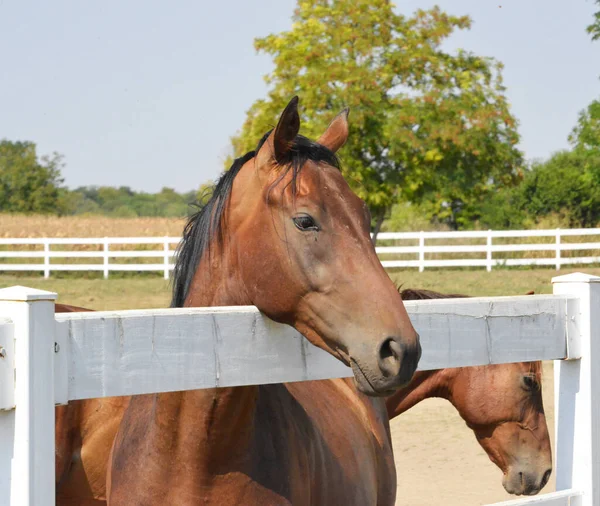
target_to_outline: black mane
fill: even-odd
[[[176,261],[173,276],[173,283],[171,307],[182,307],[188,294],[198,264],[204,253],[210,249],[211,242],[215,236],[218,241],[222,241],[223,237],[222,220],[227,200],[232,188],[234,179],[244,164],[254,157],[269,136],[270,130],[260,140],[255,151],[251,151],[234,161],[230,169],[223,173],[212,190],[212,194],[206,204],[196,213],[190,217],[184,229],[182,240],[177,248]],[[339,169],[339,161],[335,154],[327,148],[299,134],[294,141],[288,159],[281,163],[285,168],[273,186],[282,180],[291,169],[293,173],[291,183],[295,192],[297,177],[305,163],[309,160],[317,162],[324,162]]]
[[[421,289],[402,289],[402,287],[398,287],[398,290],[401,296],[402,300],[427,300],[436,299],[459,298],[467,298],[470,296],[459,294],[445,294],[429,290]]]

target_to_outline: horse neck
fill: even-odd
[[[252,435],[253,421],[259,386],[245,386],[188,391],[172,394],[162,394],[158,399],[168,412],[177,414],[180,418],[180,426],[188,426],[186,438],[189,448],[199,448],[199,455],[210,468],[216,469],[225,464],[220,461],[224,458],[234,458],[235,452],[241,452],[250,442]],[[251,305],[238,272],[233,255],[226,254],[220,247],[216,247],[200,261],[185,303],[186,307],[202,307]],[[189,418],[189,426],[182,418]]]
[[[442,370],[424,371],[420,371],[415,374],[410,384],[405,387],[400,389],[394,394],[386,399],[386,404],[390,420],[391,419],[403,413],[425,399],[435,397],[444,398],[452,402],[452,385],[457,369],[440,369]]]

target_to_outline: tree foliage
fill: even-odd
[[[577,124],[569,137],[569,141],[573,145],[575,149],[583,151],[589,154],[600,154],[600,100],[595,100],[590,103],[586,109],[580,112]]]
[[[600,40],[600,4],[600,0],[596,0],[596,4],[599,6],[599,10],[594,13],[594,21],[587,27],[587,31],[591,36],[593,41]]]
[[[105,187],[90,186],[77,188],[68,194],[69,202],[68,210],[69,214],[99,214],[117,217],[182,217],[192,213],[193,209],[190,205],[197,200],[196,192],[192,191],[184,193],[179,193],[170,188],[164,188],[158,193],[137,192],[126,186],[118,187]]]
[[[483,226],[496,229],[525,228],[535,227],[540,221],[550,216],[561,216],[565,227],[594,227],[600,223],[600,153],[575,149],[571,151],[563,151],[555,154],[547,161],[534,163],[526,173],[523,181],[518,187],[504,190],[491,197],[481,208],[481,221]]]
[[[62,156],[56,153],[39,159],[36,152],[36,145],[31,142],[13,142],[6,140],[0,140],[0,211],[5,212],[34,213],[54,213],[60,210],[60,187],[62,183],[60,172],[62,165]]]
[[[265,78],[270,87],[267,98],[256,101],[249,110],[241,132],[231,140],[236,157],[253,148],[259,138],[276,123],[276,118],[291,96],[300,95],[303,134],[317,139],[335,113],[349,105],[351,130],[348,142],[341,153],[347,178],[355,191],[367,202],[373,214],[381,220],[388,209],[400,199],[415,202],[428,201],[430,213],[457,226],[472,218],[478,205],[493,189],[518,182],[520,175],[521,155],[514,145],[518,142],[516,122],[510,113],[501,79],[501,65],[493,60],[463,50],[451,55],[442,49],[443,42],[456,30],[469,29],[471,22],[468,17],[449,15],[436,8],[426,11],[420,10],[410,17],[397,14],[388,0],[299,0],[291,30],[254,40],[256,49],[271,56],[276,67]]]

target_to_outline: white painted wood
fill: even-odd
[[[488,229],[488,233],[486,243],[486,256],[487,264],[486,268],[488,272],[491,272],[493,267],[493,237],[491,233],[493,231],[489,230]]]
[[[542,251],[555,252],[557,247],[555,242],[551,243],[547,243],[513,244],[504,244],[496,245],[492,248],[494,252],[512,252],[535,251]]]
[[[560,230],[561,229],[557,228],[555,243],[556,253],[555,251],[556,261],[556,271],[560,270],[561,264],[561,237]]]
[[[108,279],[109,275],[109,244],[108,238],[105,238],[104,241],[103,246],[103,250],[104,254],[103,257],[103,275],[104,279]]]
[[[425,257],[424,259],[425,251],[425,236],[423,230],[420,234],[419,239],[419,272],[423,272],[425,267]]]
[[[54,302],[57,294],[21,287],[13,287],[0,290],[0,313],[9,315],[13,323],[15,347],[14,363],[15,383],[15,409],[0,414],[0,426],[3,450],[0,454],[0,469],[4,475],[0,478],[0,504],[14,506],[54,506],[54,389],[53,374],[54,322]]]
[[[111,251],[108,256],[111,258],[158,258],[171,257],[175,255],[175,250],[165,250],[164,247],[162,251]]]
[[[70,349],[69,327],[67,322],[57,322],[55,328],[54,369],[54,403],[57,405],[63,405],[68,403],[69,379],[69,362],[71,358]]]
[[[571,490],[567,490],[535,496],[495,503],[487,506],[571,506],[581,506],[582,493]]]
[[[463,259],[441,260],[424,260],[424,268],[431,267],[486,267],[489,261],[483,259]],[[512,259],[494,259],[492,262],[494,266],[527,266],[556,265],[556,258],[551,258]],[[579,265],[600,263],[600,256],[595,257],[561,257],[561,265]],[[384,260],[380,263],[386,268],[395,268],[418,267],[421,265],[421,261],[411,260]]]
[[[4,251],[0,252],[0,258],[43,258],[47,257],[52,258],[104,258],[104,251],[75,251],[61,250],[59,251],[26,251],[22,252],[18,251]],[[167,254],[171,257],[175,255],[175,251],[171,250],[167,252],[163,250],[159,251],[109,251],[108,256],[111,258],[162,258]]]
[[[566,325],[567,335],[567,340],[566,344],[567,350],[567,355],[564,360],[576,360],[581,358],[583,352],[579,326],[580,324],[580,319],[578,315],[580,314],[580,299],[576,297],[574,298],[566,299],[566,307],[567,321]]]
[[[376,249],[376,253],[381,254],[419,254],[422,250],[422,248],[418,246],[378,246],[374,249]]]
[[[555,363],[556,475],[556,486],[558,491],[572,488],[583,491],[581,506],[600,505],[600,406],[598,402],[600,395],[600,313],[600,277],[578,273],[553,278],[554,293],[579,297],[578,306],[570,307],[577,312],[569,316],[573,318],[570,325],[577,333],[570,339],[576,351],[572,354],[582,358]]]
[[[4,506],[11,506],[11,495],[12,461],[14,454],[14,450],[15,416],[15,410],[0,411],[0,436],[2,439],[2,444],[0,452],[0,504]]]
[[[103,245],[106,239],[109,244],[164,244],[164,237],[109,237],[107,238],[48,238],[51,244],[61,245],[70,244],[76,245],[88,244]],[[44,239],[40,238],[0,238],[0,245],[40,245],[44,243]],[[182,237],[169,237],[169,243],[174,244],[179,242]]]
[[[486,244],[476,245],[439,245],[425,246],[422,250],[426,253],[486,253],[490,250],[493,252],[512,252],[543,251],[554,252],[558,251],[585,250],[596,250],[600,249],[600,243],[556,243],[556,238],[554,243],[530,244],[502,244],[492,245],[491,248]],[[379,254],[407,254],[420,252],[422,248],[415,246],[378,246],[375,251]],[[485,239],[493,238],[492,234]]]
[[[264,384],[351,376],[351,370],[326,353],[310,344],[291,327],[275,323],[264,316],[254,307],[175,309],[89,313],[65,313],[55,315],[58,321],[67,322],[71,353],[69,365],[69,400],[84,398],[251,384]]]
[[[109,264],[109,271],[160,271],[164,270],[164,264]],[[51,264],[51,271],[104,271],[106,267],[102,264]],[[31,264],[27,265],[13,265],[9,264],[5,270],[4,265],[0,265],[0,271],[4,270],[11,271],[44,271],[44,264],[35,265]],[[174,265],[172,264],[168,266],[170,270],[174,270]]]
[[[0,251],[0,258],[44,258],[46,254],[44,251]]]
[[[556,229],[541,229],[539,230],[504,230],[492,231],[493,237],[515,238],[516,237],[555,237]],[[445,238],[486,238],[488,231],[449,231],[445,232],[435,231],[433,232],[425,232],[425,237],[438,239]],[[384,240],[418,239],[421,232],[382,232],[378,235],[378,239]],[[589,236],[596,235],[600,236],[600,228],[581,228],[577,229],[561,229],[561,236]]]
[[[313,346],[291,327],[272,322],[253,307],[196,308],[86,313],[62,313],[55,316],[60,325],[56,335],[68,335],[70,348],[68,400],[74,399],[227,386],[276,383],[352,376],[351,370],[325,352]],[[565,298],[551,295],[457,300],[406,301],[407,309],[415,327],[420,334],[424,353],[418,367],[422,370],[529,360],[562,358],[566,356],[566,329]]]
[[[386,257],[382,263],[385,268],[408,268],[415,267],[422,271],[426,268],[437,267],[485,267],[488,271],[497,266],[540,266],[551,265],[559,269],[563,265],[582,265],[600,262],[600,256],[565,257],[561,251],[580,251],[595,252],[600,250],[600,242],[563,242],[561,237],[600,236],[600,229],[582,229],[556,230],[430,232],[382,233],[377,237],[382,241],[412,241],[411,245],[405,246],[398,244],[384,246],[380,244],[376,248],[377,253]],[[74,238],[0,239],[0,245],[43,245],[43,251],[0,251],[0,258],[10,258],[43,259],[43,263],[16,263],[0,264],[0,271],[43,271],[47,278],[51,271],[102,271],[106,278],[111,271],[160,271],[166,279],[173,268],[172,262],[176,251],[170,247],[180,241],[178,237],[108,238]],[[493,238],[512,238],[537,237],[548,238],[546,243],[492,244]],[[519,258],[493,259],[493,253],[548,252],[544,258]],[[425,245],[426,239],[482,239],[481,244],[451,244]],[[99,245],[98,251],[85,251],[51,250],[52,245]],[[131,263],[125,264],[111,263],[111,258],[160,258],[160,263]],[[85,265],[72,263],[50,264],[50,258],[62,258],[69,259],[84,258],[97,259],[97,263]],[[158,249],[140,251],[130,250],[110,250],[112,245],[163,245]],[[461,253],[481,253],[480,258],[440,258],[425,260],[427,254],[448,255]],[[389,255],[415,255],[410,259],[396,260]]]
[[[593,243],[586,242],[588,243],[581,242],[573,243],[562,243],[561,241],[560,248],[561,251],[574,250],[595,250],[600,249],[600,243],[597,242]],[[562,236],[562,229],[561,234]]]
[[[0,300],[0,410],[12,410],[15,404],[14,397],[14,388],[15,384],[14,369],[14,357],[15,353],[14,340],[14,326],[9,317],[9,311],[5,308]]]
[[[170,250],[169,252],[170,246],[168,241],[168,237],[165,237],[165,241],[163,246],[164,258],[163,262],[164,264],[164,270],[163,275],[165,280],[169,280],[169,270],[170,254]]]
[[[45,239],[44,242],[44,278],[48,280],[50,273],[50,256],[49,258],[50,250],[50,245],[47,239]]]
[[[413,325],[420,335],[423,353],[419,366],[420,370],[501,363],[562,358],[566,357],[566,309],[565,298],[548,295],[531,296],[409,301],[404,302]]]

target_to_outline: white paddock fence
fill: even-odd
[[[489,271],[498,266],[554,266],[558,271],[562,265],[591,264],[600,263],[600,229],[556,229],[550,230],[472,231],[450,232],[399,232],[378,234],[377,252],[382,258],[384,268],[417,268],[422,272],[425,268],[462,267],[484,267]],[[106,279],[111,271],[161,271],[167,280],[173,267],[175,248],[181,237],[160,237],[104,238],[0,238],[0,271],[42,271],[47,279],[52,271],[101,271]],[[77,263],[86,258],[88,263]],[[597,240],[587,240],[595,235]],[[529,242],[519,242],[525,238]]]
[[[0,271],[43,272],[45,279],[49,277],[51,271],[101,271],[105,279],[109,277],[109,272],[124,271],[163,271],[165,280],[169,278],[169,273],[174,267],[172,260],[175,254],[174,248],[180,241],[181,237],[122,237],[114,238],[106,237],[102,238],[0,238],[0,259],[30,259],[28,263],[0,263]],[[155,250],[123,249],[129,247],[145,247],[155,245],[159,248]],[[82,259],[93,259],[96,263],[86,263],[64,262],[65,259],[78,261]],[[154,263],[139,263],[140,259],[155,259]],[[73,247],[86,247],[93,250],[72,250]],[[53,263],[51,259],[62,259],[64,263]],[[138,263],[123,263],[129,259],[138,260]],[[122,259],[116,263],[114,259]],[[14,248],[26,249],[25,251]]]
[[[293,328],[270,321],[253,307],[196,308],[54,314],[55,293],[14,286],[0,292],[0,506],[50,506],[54,505],[54,406],[78,399],[229,386],[312,380],[352,376],[351,370],[304,339]],[[600,504],[600,366],[600,277],[574,274],[554,278],[554,295],[415,301],[405,303],[414,325],[421,335],[423,351],[420,370],[533,360],[556,360],[555,373],[556,409],[556,442],[554,448],[557,492],[500,504],[563,506],[590,506]]]
[[[419,232],[382,233],[378,234],[378,241],[418,241],[418,245],[377,246],[376,250],[379,255],[393,255],[414,256],[414,259],[385,259],[381,262],[385,268],[418,268],[421,273],[426,267],[484,267],[489,271],[498,266],[554,266],[558,271],[562,265],[600,263],[600,229],[596,228],[583,229],[521,230],[493,231]],[[588,251],[586,256],[571,256],[571,252]],[[439,258],[466,254],[469,258]],[[456,244],[456,240],[464,242],[477,242],[481,244]],[[595,242],[584,240],[591,236],[599,236]],[[438,244],[440,239],[454,244]],[[517,241],[524,238],[529,239],[526,243]],[[530,256],[514,255],[526,253]],[[567,251],[567,257],[562,253]]]

